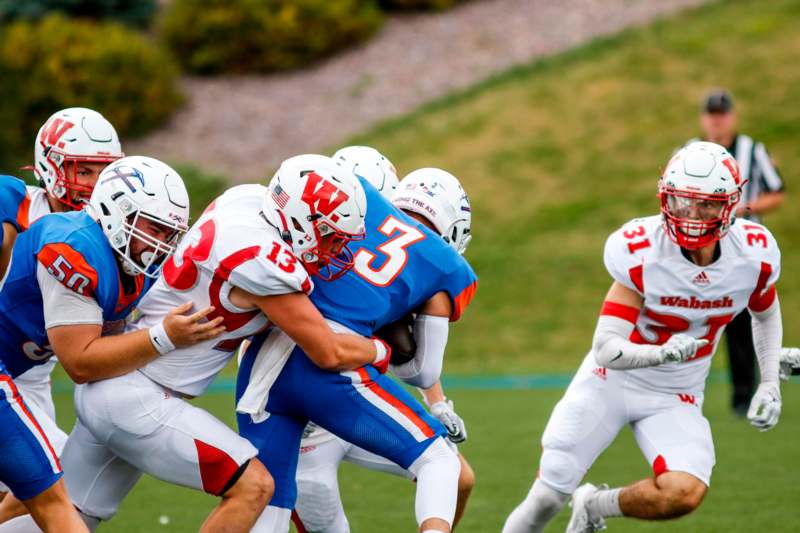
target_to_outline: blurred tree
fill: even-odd
[[[19,18],[30,19],[37,19],[43,17],[52,12],[57,11],[70,16],[98,19],[114,19],[133,26],[144,27],[148,25],[157,9],[157,0],[8,0],[0,0],[0,22]]]
[[[163,122],[183,101],[177,82],[178,71],[174,59],[144,36],[119,24],[66,18],[60,14],[51,14],[37,21],[19,20],[0,27],[0,114],[4,120],[0,132],[0,159],[5,170],[10,163],[31,160],[34,135],[45,119],[59,108],[81,106],[96,109],[109,119],[122,137],[140,134]]]
[[[161,33],[183,65],[191,71],[202,74],[262,72],[300,67],[315,59],[365,39],[380,27],[382,16],[373,0],[173,0],[166,8],[160,25]]]

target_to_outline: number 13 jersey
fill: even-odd
[[[719,242],[719,256],[708,266],[698,266],[684,256],[679,246],[672,241],[666,233],[660,215],[630,221],[610,236],[605,245],[604,263],[614,280],[635,291],[644,298],[642,309],[637,314],[606,303],[600,313],[618,316],[636,324],[630,340],[639,344],[664,344],[673,334],[680,333],[710,341],[689,361],[627,371],[631,379],[650,389],[672,392],[702,392],[711,364],[711,360],[726,324],[745,308],[758,312],[767,309],[776,298],[775,284],[780,274],[780,251],[772,234],[762,225],[739,219]]]
[[[151,379],[163,386],[186,395],[195,396],[202,394],[228,361],[242,340],[266,328],[268,318],[258,309],[240,309],[230,302],[229,295],[233,287],[261,296],[285,294],[295,292],[311,293],[312,284],[307,273],[275,228],[268,224],[261,214],[263,197],[269,190],[261,185],[241,185],[228,190],[211,204],[183,238],[173,256],[165,263],[162,275],[138,305],[140,315],[129,325],[129,329],[143,329],[158,325],[172,308],[190,300],[196,312],[210,305],[216,308],[207,318],[224,317],[225,332],[217,338],[186,348],[179,348],[157,358],[140,370]]]

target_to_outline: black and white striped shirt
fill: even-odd
[[[741,206],[752,202],[764,193],[784,191],[784,184],[763,143],[754,141],[751,137],[743,134],[737,134],[730,146],[726,147],[728,151],[738,162],[741,177],[748,180],[743,188]],[[760,222],[760,218],[757,214],[750,212],[745,214],[744,218],[756,222]],[[702,140],[694,137],[689,143]]]

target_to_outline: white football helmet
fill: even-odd
[[[394,165],[383,155],[375,149],[367,146],[350,146],[340,149],[332,156],[334,160],[340,161],[346,168],[351,170],[354,174],[366,180],[378,190],[387,200],[391,200],[399,182]]]
[[[103,170],[91,196],[87,210],[100,224],[112,247],[121,256],[123,272],[133,276],[140,274],[153,278],[157,277],[163,263],[173,252],[180,236],[187,231],[189,216],[189,197],[181,177],[175,170],[159,160],[142,156],[130,156],[118,160]],[[135,239],[148,246],[149,250],[141,253],[139,258],[132,257],[131,244]],[[150,228],[154,225],[166,235],[163,239],[155,236],[140,227],[140,220],[146,226],[150,222]]]
[[[723,146],[709,142],[693,142],[680,150],[672,157],[659,181],[659,194],[661,202],[661,211],[666,232],[675,243],[686,249],[699,249],[719,240],[728,232],[735,219],[735,208],[741,197],[741,190],[744,183],[741,179],[737,162]]]
[[[37,178],[44,186],[48,193],[64,204],[74,209],[81,209],[91,194],[92,187],[78,184],[75,177],[78,165],[82,162],[97,163],[110,163],[124,156],[117,134],[113,126],[99,113],[90,109],[76,107],[62,110],[52,115],[40,129],[36,137],[34,153],[34,172]],[[72,179],[68,175],[68,167],[72,164]],[[79,193],[79,201],[73,198],[73,192]]]
[[[362,185],[353,173],[338,162],[329,157],[313,154],[306,154],[293,157],[284,161],[268,185],[269,190],[263,201],[263,213],[269,223],[279,230],[284,241],[290,245],[309,273],[326,280],[337,279],[353,266],[353,255],[348,246],[349,241],[362,239],[365,234],[366,199]]]
[[[471,239],[471,209],[468,196],[457,178],[446,171],[436,168],[423,168],[411,172],[400,181],[392,201],[395,207],[421,215],[431,222],[442,237],[447,242],[460,254],[464,253]]]

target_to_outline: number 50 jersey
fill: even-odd
[[[396,208],[365,180],[361,179],[367,198],[366,235],[363,241],[351,244],[354,251],[354,267],[341,278],[330,282],[318,281],[310,298],[325,317],[346,326],[360,334],[368,336],[381,327],[394,322],[415,311],[437,293],[444,291],[450,297],[453,308],[451,320],[457,321],[473,297],[477,286],[477,277],[465,259],[460,255],[437,234]]]
[[[608,303],[604,304],[601,314],[617,316],[636,324],[630,339],[634,343],[663,345],[673,334],[682,333],[710,341],[689,361],[626,371],[632,379],[651,389],[672,392],[702,392],[711,364],[711,359],[726,324],[745,308],[758,312],[770,308],[776,297],[775,284],[780,274],[780,251],[774,238],[764,226],[739,219],[719,242],[719,257],[708,266],[698,266],[684,256],[679,246],[671,241],[663,227],[661,215],[633,220],[611,235],[606,243],[604,257],[605,265],[614,280],[635,291],[644,298],[643,306],[638,314],[625,307]]]

